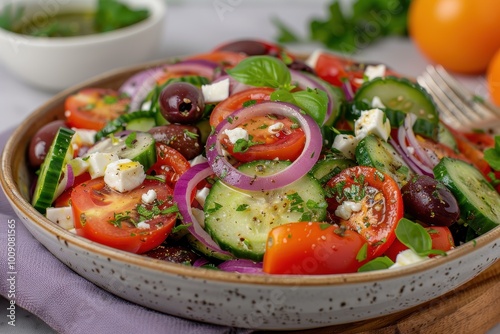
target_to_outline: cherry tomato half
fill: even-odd
[[[284,117],[273,117],[261,116],[253,119],[239,126],[247,131],[250,139],[248,146],[243,149],[237,147],[237,143],[233,144],[226,135],[222,138],[222,145],[225,150],[229,152],[232,157],[241,162],[248,162],[258,160],[272,160],[274,159],[294,161],[298,158],[304,149],[306,138],[302,129],[295,127],[296,124],[288,118]],[[280,125],[276,130],[270,130],[275,125]]]
[[[138,207],[142,205],[150,212],[154,210],[165,210],[172,206],[172,189],[164,183],[156,180],[145,180],[142,185],[131,191],[124,193],[117,192],[108,187],[102,178],[96,178],[75,187],[71,195],[72,207],[75,227],[77,234],[93,241],[118,249],[140,254],[155,248],[165,240],[175,224],[176,218],[176,213],[153,215],[149,220],[139,216]],[[155,191],[158,199],[151,204],[143,204],[141,196],[150,190]],[[141,228],[136,225],[140,220],[148,224]]]
[[[396,181],[386,174],[382,173],[375,168],[364,166],[354,166],[344,170],[327,182],[327,192],[330,194],[327,199],[332,220],[347,228],[358,232],[368,243],[368,258],[373,258],[383,254],[396,238],[395,231],[398,222],[403,216],[403,202],[401,192]],[[354,206],[358,206],[359,210],[352,210],[346,218],[346,213],[340,213],[337,209],[346,212],[339,207],[347,208],[348,202],[355,203]],[[338,216],[343,214],[343,218]]]
[[[157,159],[155,163],[147,172],[148,175],[161,175],[165,176],[165,180],[166,184],[173,188],[180,176],[190,168],[190,163],[186,159],[180,152],[175,149],[160,142],[156,142],[155,145],[156,145]]]
[[[366,242],[358,233],[350,230],[345,230],[331,224],[316,222],[298,222],[278,226],[270,231],[266,250],[263,261],[263,271],[272,274],[302,274],[311,275],[347,273],[356,272],[363,263],[357,260],[358,253]]]
[[[65,115],[69,126],[72,127],[88,129],[99,131],[105,126],[107,122],[116,118],[127,111],[130,101],[130,97],[122,96],[116,91],[111,89],[97,88],[86,88],[68,97],[65,101]]]
[[[210,126],[216,127],[221,121],[225,119],[232,113],[244,107],[246,103],[257,103],[270,100],[270,95],[276,90],[272,88],[263,88],[251,88],[234,94],[230,96],[225,100],[217,104],[217,105],[213,110],[210,117]]]

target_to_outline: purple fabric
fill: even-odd
[[[72,271],[53,256],[35,239],[31,235],[15,214],[2,191],[0,195],[0,294],[6,298],[11,299],[8,295],[14,281],[9,279],[15,276],[15,299],[16,307],[21,307],[36,315],[59,333],[83,334],[94,333],[177,333],[249,333],[249,330],[238,329],[195,322],[160,313],[137,305],[117,297],[101,289]],[[9,248],[9,235],[15,230],[15,268],[9,268]],[[0,134],[0,146],[2,150],[12,130]]]

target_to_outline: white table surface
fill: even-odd
[[[273,41],[277,34],[277,30],[271,22],[271,18],[277,16],[292,27],[302,36],[306,36],[308,21],[313,17],[323,17],[328,0],[288,1],[239,0],[181,1],[169,1],[168,15],[164,27],[165,32],[158,54],[152,56],[151,60],[160,58],[204,52],[225,41],[243,38],[256,38]],[[4,66],[0,63],[0,117],[0,131],[4,131],[17,125],[36,108],[53,96],[56,92],[47,92],[31,87],[20,81]],[[407,75],[415,76],[423,71],[428,62],[408,39],[390,38],[363,49],[356,55],[358,59],[389,64],[393,69]],[[51,329],[34,316],[27,312],[18,316],[17,328],[13,328],[7,325],[4,317],[0,317],[0,333],[52,333]],[[484,77],[458,77],[464,84],[478,95],[487,96]],[[290,46],[291,51],[308,52],[313,51],[318,45],[309,44]],[[0,307],[3,311],[6,307],[7,301],[1,297]],[[217,4],[226,4],[224,11],[218,10]],[[500,333],[499,325],[490,333]]]

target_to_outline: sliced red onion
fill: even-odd
[[[67,164],[66,172],[67,176],[67,182],[65,190],[73,186],[75,181],[75,177],[72,165],[71,164]]]
[[[408,140],[408,144],[415,150],[415,154],[422,162],[422,163],[431,168],[435,166],[435,165],[421,146],[416,137],[413,131],[413,126],[417,118],[417,116],[411,113],[408,113],[405,118],[403,125],[406,133],[406,137]]]
[[[433,175],[433,172],[431,168],[415,157],[414,152],[411,152],[406,142],[407,138],[407,132],[405,127],[401,125],[398,129],[398,139],[399,145],[403,151],[403,158],[407,157],[407,159],[412,161],[414,165],[418,166],[418,168],[421,172],[423,174],[431,176]]]
[[[320,155],[322,147],[322,138],[319,126],[310,116],[301,113],[300,108],[292,104],[281,102],[266,101],[235,111],[231,116],[231,123],[227,118],[220,122],[213,133],[208,137],[206,147],[208,161],[214,173],[226,183],[241,189],[255,191],[276,189],[281,188],[295,181],[309,172],[318,159]],[[280,172],[266,176],[252,176],[243,173],[230,164],[224,155],[221,143],[221,138],[226,129],[232,129],[245,122],[253,118],[267,115],[279,115],[297,120],[304,132],[306,140],[304,149],[298,158],[289,166]]]
[[[53,198],[56,198],[60,196],[65,190],[73,186],[74,184],[75,178],[72,166],[70,164],[66,164],[66,166],[63,172],[63,176],[61,180],[60,180]]]
[[[223,251],[208,234],[203,228],[192,212],[191,203],[191,195],[197,184],[214,173],[207,162],[195,165],[181,175],[174,188],[174,201],[178,204],[179,211],[183,218],[183,224],[189,225],[188,229],[191,234],[208,248],[213,251],[232,256],[229,252]]]
[[[137,93],[137,92],[143,84],[148,78],[156,76],[158,72],[163,72],[163,67],[154,67],[141,71],[132,76],[126,81],[122,85],[119,89],[120,94],[125,94],[133,98]]]
[[[351,83],[347,80],[344,80],[341,87],[344,93],[346,100],[347,101],[349,102],[353,100],[355,95],[354,91],[353,91]]]
[[[412,171],[419,175],[426,174],[420,167],[421,163],[419,162],[413,161],[416,160],[409,157],[398,143],[398,142],[391,137],[388,141],[389,143],[396,151],[402,158]]]
[[[193,262],[193,267],[200,267],[205,265],[209,263],[209,262],[206,258],[202,257],[201,257],[197,259],[196,259],[194,263]]]
[[[172,73],[196,75],[202,76],[208,78],[211,82],[218,75],[221,73],[220,66],[214,62],[206,60],[185,60],[180,62],[151,69],[144,71],[147,73],[138,73],[135,80],[132,78],[124,84],[120,90],[127,90],[132,91],[131,100],[129,110],[134,111],[139,110],[143,101],[147,96],[157,85],[157,80],[161,78],[164,74],[168,72]],[[133,84],[140,81],[140,85],[136,86]],[[133,85],[134,89],[131,88]]]
[[[231,260],[228,260],[222,263],[218,267],[218,269],[228,272],[234,272],[247,274],[263,274],[262,266],[262,262],[255,262],[250,260],[244,259],[235,259]]]

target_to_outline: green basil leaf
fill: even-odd
[[[432,240],[429,234],[423,226],[408,219],[402,218],[399,222],[395,230],[396,236],[398,240],[421,256],[427,256],[429,252],[433,252],[432,247]]]
[[[378,270],[384,270],[390,268],[394,263],[391,259],[386,256],[381,256],[383,257],[378,257],[368,262],[362,266],[358,269],[358,272],[364,272]]]
[[[296,105],[296,102],[293,95],[290,91],[283,89],[277,89],[277,90],[272,93],[271,93],[270,97],[271,101],[275,101],[286,102],[291,103]]]
[[[294,92],[292,94],[297,106],[299,106],[303,111],[314,119],[319,125],[323,124],[326,116],[328,105],[328,97],[325,91],[314,89],[306,89],[308,90]]]
[[[290,90],[292,88],[291,84],[291,76],[287,66],[280,60],[271,56],[252,56],[244,59],[234,67],[227,70],[228,74],[236,80],[240,82],[248,85],[260,87],[283,88]]]

